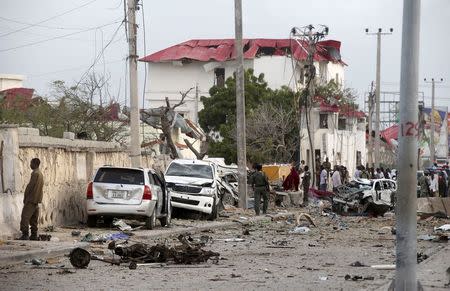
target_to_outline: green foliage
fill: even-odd
[[[289,162],[296,148],[291,141],[295,142],[298,129],[295,119],[296,110],[293,93],[287,86],[275,91],[269,88],[263,74],[257,76],[253,75],[253,69],[245,71],[245,89],[247,128],[247,160],[254,162],[272,162],[276,161]],[[199,122],[204,131],[210,133],[208,152],[209,156],[224,157],[227,163],[237,162],[236,144],[236,95],[235,78],[231,77],[226,80],[224,87],[213,86],[209,92],[211,97],[200,97],[205,107],[199,113]],[[277,116],[282,116],[281,120],[287,124],[289,129],[284,126],[282,131],[271,119]],[[285,143],[289,139],[289,146]],[[263,118],[265,122],[260,122]]]
[[[349,105],[355,108],[358,108],[358,106],[355,102],[357,97],[356,92],[351,88],[344,88],[340,85],[336,84],[334,80],[332,80],[325,85],[321,85],[316,87],[315,92],[315,96],[319,96],[323,98],[326,103],[341,105]]]

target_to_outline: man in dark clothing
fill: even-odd
[[[256,215],[260,215],[260,209],[261,195],[263,199],[263,214],[266,214],[268,207],[269,193],[268,195],[269,185],[268,179],[264,172],[262,172],[262,167],[259,163],[256,167],[256,171],[250,178],[250,183],[254,190],[254,198],[255,204],[254,202],[255,211]]]
[[[306,206],[308,203],[308,195],[310,186],[311,176],[310,172],[309,171],[309,167],[305,165],[304,170],[305,171],[302,180],[303,198],[303,206]]]
[[[420,194],[419,192],[420,197],[430,197],[430,187],[429,174],[430,173],[426,172],[420,177],[419,178],[418,183],[420,187]]]
[[[33,158],[30,163],[30,166],[33,171],[29,182],[25,190],[24,195],[24,204],[21,217],[20,228],[22,235],[19,239],[22,240],[38,240],[37,232],[38,230],[39,205],[42,201],[43,195],[43,185],[44,183],[43,176],[39,168],[40,162],[39,158]],[[29,231],[31,225],[31,236],[29,236]]]

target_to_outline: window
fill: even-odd
[[[328,128],[328,114],[321,114],[323,113],[319,114],[319,128]]]
[[[209,179],[213,179],[213,174],[211,166],[207,165],[189,164],[185,164],[171,163],[166,173],[166,176],[178,176],[193,177]]]
[[[95,179],[94,177],[94,182],[105,183],[121,184],[125,184],[144,185],[144,178],[143,171],[139,170],[120,168],[100,168],[97,173]]]
[[[219,87],[224,87],[225,79],[225,69],[223,68],[217,68],[214,70],[215,78],[215,85]]]
[[[156,184],[153,176],[151,172],[151,171],[148,172],[149,180],[150,184],[155,185]]]
[[[340,118],[338,120],[338,130],[346,130],[346,119]]]

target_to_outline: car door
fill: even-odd
[[[377,201],[381,199],[381,195],[383,188],[382,189],[382,184],[380,180],[378,180],[374,182],[374,201]]]
[[[381,192],[380,199],[385,203],[390,204],[391,202],[391,194],[393,190],[392,187],[392,183],[388,180],[384,180],[381,182],[383,188]]]
[[[152,171],[148,171],[149,180],[151,185],[152,191],[157,198],[156,211],[157,216],[161,215],[163,203],[163,192],[161,184],[157,176]]]

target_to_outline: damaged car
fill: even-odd
[[[208,219],[213,220],[217,218],[218,214],[221,195],[217,167],[214,163],[208,161],[198,160],[176,159],[170,163],[165,173],[166,185],[171,194],[172,204],[173,208],[180,208],[199,212],[207,215]]]
[[[348,184],[339,187],[333,197],[333,210],[339,213],[352,213],[378,215],[382,215],[386,212],[394,208],[395,204],[395,196],[397,188],[396,181],[389,179],[376,179],[372,180],[364,179],[356,179]]]

